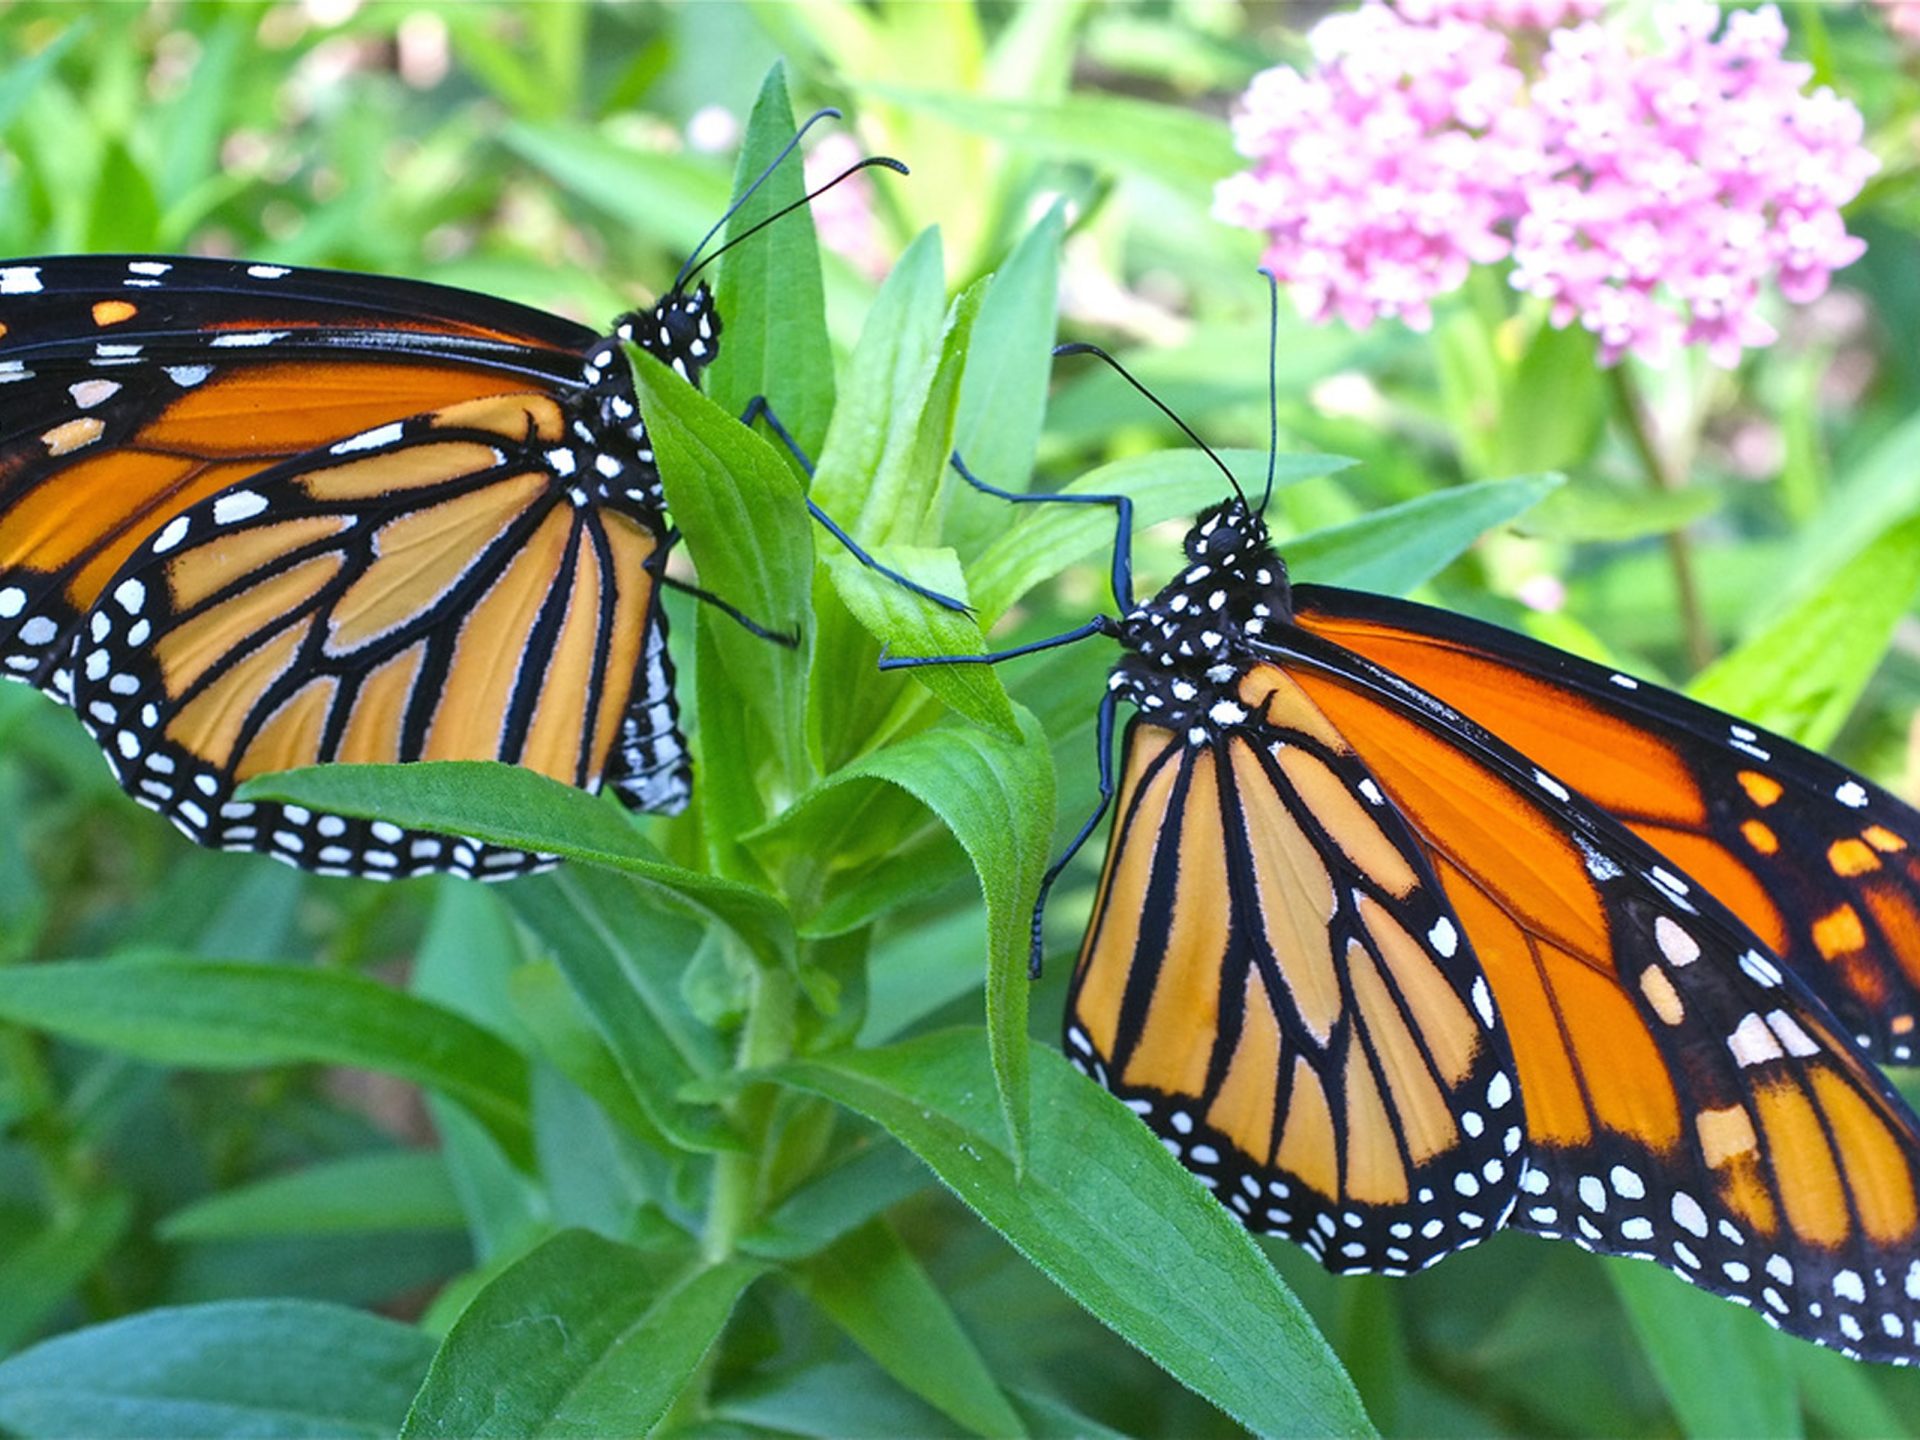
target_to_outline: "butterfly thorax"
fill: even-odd
[[[1247,663],[1248,644],[1292,616],[1287,572],[1259,516],[1237,497],[1202,513],[1185,539],[1188,564],[1172,581],[1122,619],[1120,638],[1127,650],[1108,684],[1156,724],[1186,731],[1194,744],[1207,743],[1220,729],[1246,720],[1237,685]]]
[[[653,449],[638,404],[632,370],[623,347],[629,343],[639,346],[696,386],[704,369],[716,356],[721,325],[709,287],[703,282],[690,293],[670,292],[651,308],[622,314],[609,335],[590,349],[581,370],[584,384],[570,424],[585,450],[578,468],[586,491],[595,501],[656,515],[666,508]]]

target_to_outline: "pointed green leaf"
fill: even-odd
[[[1642,1352],[1663,1387],[1685,1434],[1691,1437],[1752,1436],[1786,1437],[1803,1434],[1797,1385],[1785,1354],[1794,1343],[1765,1327],[1759,1316],[1688,1285],[1654,1265],[1632,1260],[1607,1260],[1606,1269],[1640,1339]]]
[[[492,1280],[461,1314],[437,1354],[401,1431],[402,1437],[510,1437],[514,1440],[644,1434],[666,1413],[722,1329],[741,1294],[762,1268],[741,1260],[706,1266],[685,1249],[649,1253],[575,1229],[552,1237]]]
[[[369,1069],[411,1080],[461,1103],[519,1160],[530,1158],[526,1061],[497,1036],[446,1010],[354,974],[289,967],[146,957],[51,963],[0,970],[0,1016],[95,1046],[159,1063],[201,1069],[234,1069],[310,1061]]]
[[[441,1156],[429,1151],[395,1150],[321,1161],[291,1173],[276,1175],[206,1197],[167,1216],[157,1228],[161,1238],[172,1241],[449,1229],[462,1229],[465,1219]]]
[[[894,1379],[974,1434],[985,1436],[1025,1436],[1025,1429],[963,1325],[914,1255],[884,1221],[872,1220],[798,1268],[801,1289]]]
[[[1379,510],[1361,519],[1286,541],[1282,546],[1291,578],[1396,594],[1418,587],[1469,548],[1480,536],[1526,512],[1563,483],[1557,475],[1475,483],[1437,492]]]
[[[507,895],[513,910],[546,945],[606,1043],[636,1101],[653,1127],[684,1148],[707,1150],[735,1148],[739,1142],[712,1107],[682,1103],[677,1094],[685,1083],[723,1070],[726,1057],[716,1037],[689,1013],[681,989],[681,977],[703,938],[699,926],[643,903],[643,896],[619,876],[583,869],[542,876],[512,886]]]
[[[1258,1434],[1372,1434],[1361,1400],[1329,1348],[1242,1227],[1174,1160],[1136,1116],[1045,1047],[1032,1047],[1035,1108],[1046,1120],[1036,1128],[1024,1179],[1017,1172],[992,1101],[992,1076],[977,1030],[946,1032],[896,1046],[789,1064],[775,1073],[792,1084],[828,1096],[876,1121],[925,1160],[955,1193],[1092,1313],[1174,1376]]]
[[[1687,689],[1692,698],[1743,717],[1814,748],[1830,744],[1884,656],[1896,624],[1920,589],[1920,514],[1890,528],[1812,594],[1750,636],[1700,674]]]
[[[819,453],[834,406],[833,356],[827,333],[821,262],[810,211],[804,207],[728,251],[719,263],[715,305],[724,322],[716,358],[706,376],[706,390],[725,411],[738,416],[755,397],[767,397],[784,425],[809,454]],[[795,132],[783,64],[770,68],[749,118],[734,178],[735,196],[760,176]],[[782,164],[728,223],[726,241],[742,235],[784,207],[797,203],[805,193],[802,165],[797,153]]]
[[[252,1300],[153,1310],[55,1337],[0,1364],[0,1428],[25,1440],[83,1435],[106,1440],[197,1440],[211,1436],[256,1440],[383,1440],[394,1433],[433,1353],[433,1341],[414,1328],[337,1305],[285,1300]]]
[[[666,863],[615,806],[562,783],[517,766],[477,761],[437,761],[392,765],[322,765],[261,776],[240,787],[243,798],[279,800],[333,813],[387,819],[393,823],[581,861],[624,872],[663,898],[676,897],[693,913],[705,914],[730,927],[768,963],[779,963],[792,952],[792,927],[778,901],[751,886]]]

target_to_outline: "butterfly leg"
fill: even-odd
[[[915,656],[890,657],[883,652],[877,667],[884,670],[904,669],[943,664],[994,664],[1013,658],[1071,644],[1098,634],[1119,638],[1119,623],[1104,615],[1096,615],[1086,623],[1066,632],[1005,650],[963,655]]]
[[[798,632],[774,630],[755,621],[728,602],[706,589],[670,576],[662,576],[661,585],[690,596],[723,613],[752,635],[790,649],[798,647],[799,639]]]
[[[1076,494],[1009,491],[985,482],[971,471],[957,449],[950,457],[950,465],[968,485],[982,493],[1016,504],[1049,503],[1111,505],[1116,509],[1117,523],[1115,542],[1112,553],[1111,586],[1116,605],[1124,615],[1136,607],[1131,576],[1131,539],[1133,527],[1133,504],[1130,497],[1116,494]]]
[[[811,516],[862,564],[911,592],[943,608],[962,614],[972,614],[971,609],[963,602],[921,585],[877,560],[808,497],[806,503]],[[741,416],[742,423],[750,426],[757,420],[764,421],[772,433],[798,462],[810,478],[814,472],[814,463],[782,423],[764,396],[756,396],[747,405]]]
[[[1049,867],[1042,878],[1032,914],[1029,965],[1030,979],[1037,980],[1041,977],[1044,912],[1052,886],[1102,821],[1111,805],[1114,788],[1112,743],[1119,692],[1110,689],[1103,696],[1096,717],[1099,801],[1063,852]]]

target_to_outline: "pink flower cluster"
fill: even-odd
[[[1811,68],[1782,59],[1787,31],[1772,6],[1727,16],[1706,0],[1660,6],[1658,51],[1645,54],[1595,20],[1552,29],[1533,74],[1523,73],[1501,28],[1547,27],[1592,13],[1595,0],[1368,0],[1359,10],[1327,19],[1312,31],[1313,72],[1276,69],[1256,77],[1235,120],[1236,145],[1255,165],[1219,186],[1216,214],[1269,236],[1266,259],[1314,321],[1337,316],[1358,328],[1387,316],[1424,329],[1433,299],[1460,286],[1471,264],[1513,260],[1513,286],[1549,301],[1556,326],[1579,321],[1598,336],[1606,364],[1629,352],[1658,363],[1680,345],[1700,344],[1722,366],[1775,337],[1756,307],[1770,277],[1789,301],[1809,301],[1864,250],[1837,213],[1875,170],[1857,109],[1824,88],[1805,94]]]

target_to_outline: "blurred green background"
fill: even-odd
[[[994,270],[1032,223],[1065,197],[1061,336],[1100,340],[1215,445],[1264,447],[1266,310],[1256,239],[1209,219],[1211,185],[1235,167],[1225,116],[1256,70],[1303,54],[1300,31],[1327,7],[1221,3],[436,5],[314,0],[301,4],[10,5],[0,12],[0,255],[99,250],[180,251],[431,278],[547,307],[596,325],[659,292],[727,201],[743,122],[769,65],[784,61],[797,110],[839,105],[859,149],[900,155],[915,174],[837,190],[820,208],[830,329],[844,359],[888,264],[925,225],[940,225],[951,289]],[[1787,6],[1797,52],[1863,109],[1882,170],[1848,217],[1871,248],[1817,304],[1777,316],[1784,338],[1729,374],[1690,358],[1638,378],[1686,488],[1652,496],[1582,334],[1553,332],[1487,274],[1445,306],[1432,335],[1283,324],[1279,355],[1282,449],[1355,456],[1354,469],[1283,491],[1284,526],[1321,527],[1469,481],[1559,470],[1569,481],[1552,499],[1436,576],[1424,596],[1680,685],[1701,669],[1678,617],[1668,532],[1686,525],[1714,664],[1703,694],[1831,752],[1911,800],[1920,799],[1920,529],[1920,198],[1914,156],[1920,62],[1869,7]],[[317,1065],[214,1073],[144,1063],[0,1025],[0,1349],[149,1307],[240,1297],[325,1298],[443,1326],[483,1262],[423,1102],[405,1083]],[[75,721],[43,697],[4,686],[0,707],[0,964],[159,951],[403,978],[425,942],[451,964],[472,935],[524,947],[491,896],[424,882],[389,887],[309,878],[261,859],[201,853],[123,797]],[[1601,1262],[1566,1247],[1505,1235],[1412,1280],[1330,1280],[1287,1245],[1262,1242],[1333,1342],[1382,1429],[1402,1434],[1714,1433],[1673,1399],[1671,1367]],[[889,1214],[1004,1384],[1047,1410],[1058,1433],[1232,1434],[1233,1424],[1108,1333],[939,1188],[923,1184]],[[828,1322],[790,1297],[755,1289],[727,1331],[701,1426],[714,1433],[895,1434],[953,1430]],[[876,1035],[978,1017],[983,925],[971,879],[917,900],[888,920],[873,953],[868,1025]],[[1759,1334],[1741,1341],[1777,1345],[1789,1404],[1748,1417],[1776,1434],[1920,1434],[1920,1383]],[[1075,360],[1058,367],[1034,488],[1181,441],[1111,373]],[[617,1160],[564,1080],[537,1073],[550,1092],[541,1214],[617,1230],[627,1223]],[[1009,680],[1056,741],[1063,831],[1093,803],[1088,721],[1107,657],[1089,649]],[[1104,567],[1088,565],[1016,613],[1011,638],[1051,633],[1104,603]],[[209,1198],[318,1166],[345,1199],[222,1211]],[[1063,950],[1091,901],[1085,866],[1064,881],[1052,917]],[[1032,998],[1035,1034],[1054,1035],[1067,966],[1056,962]],[[1144,538],[1136,562],[1145,583],[1166,574],[1180,526]],[[1720,1305],[1653,1276],[1655,1301],[1719,1324]]]

